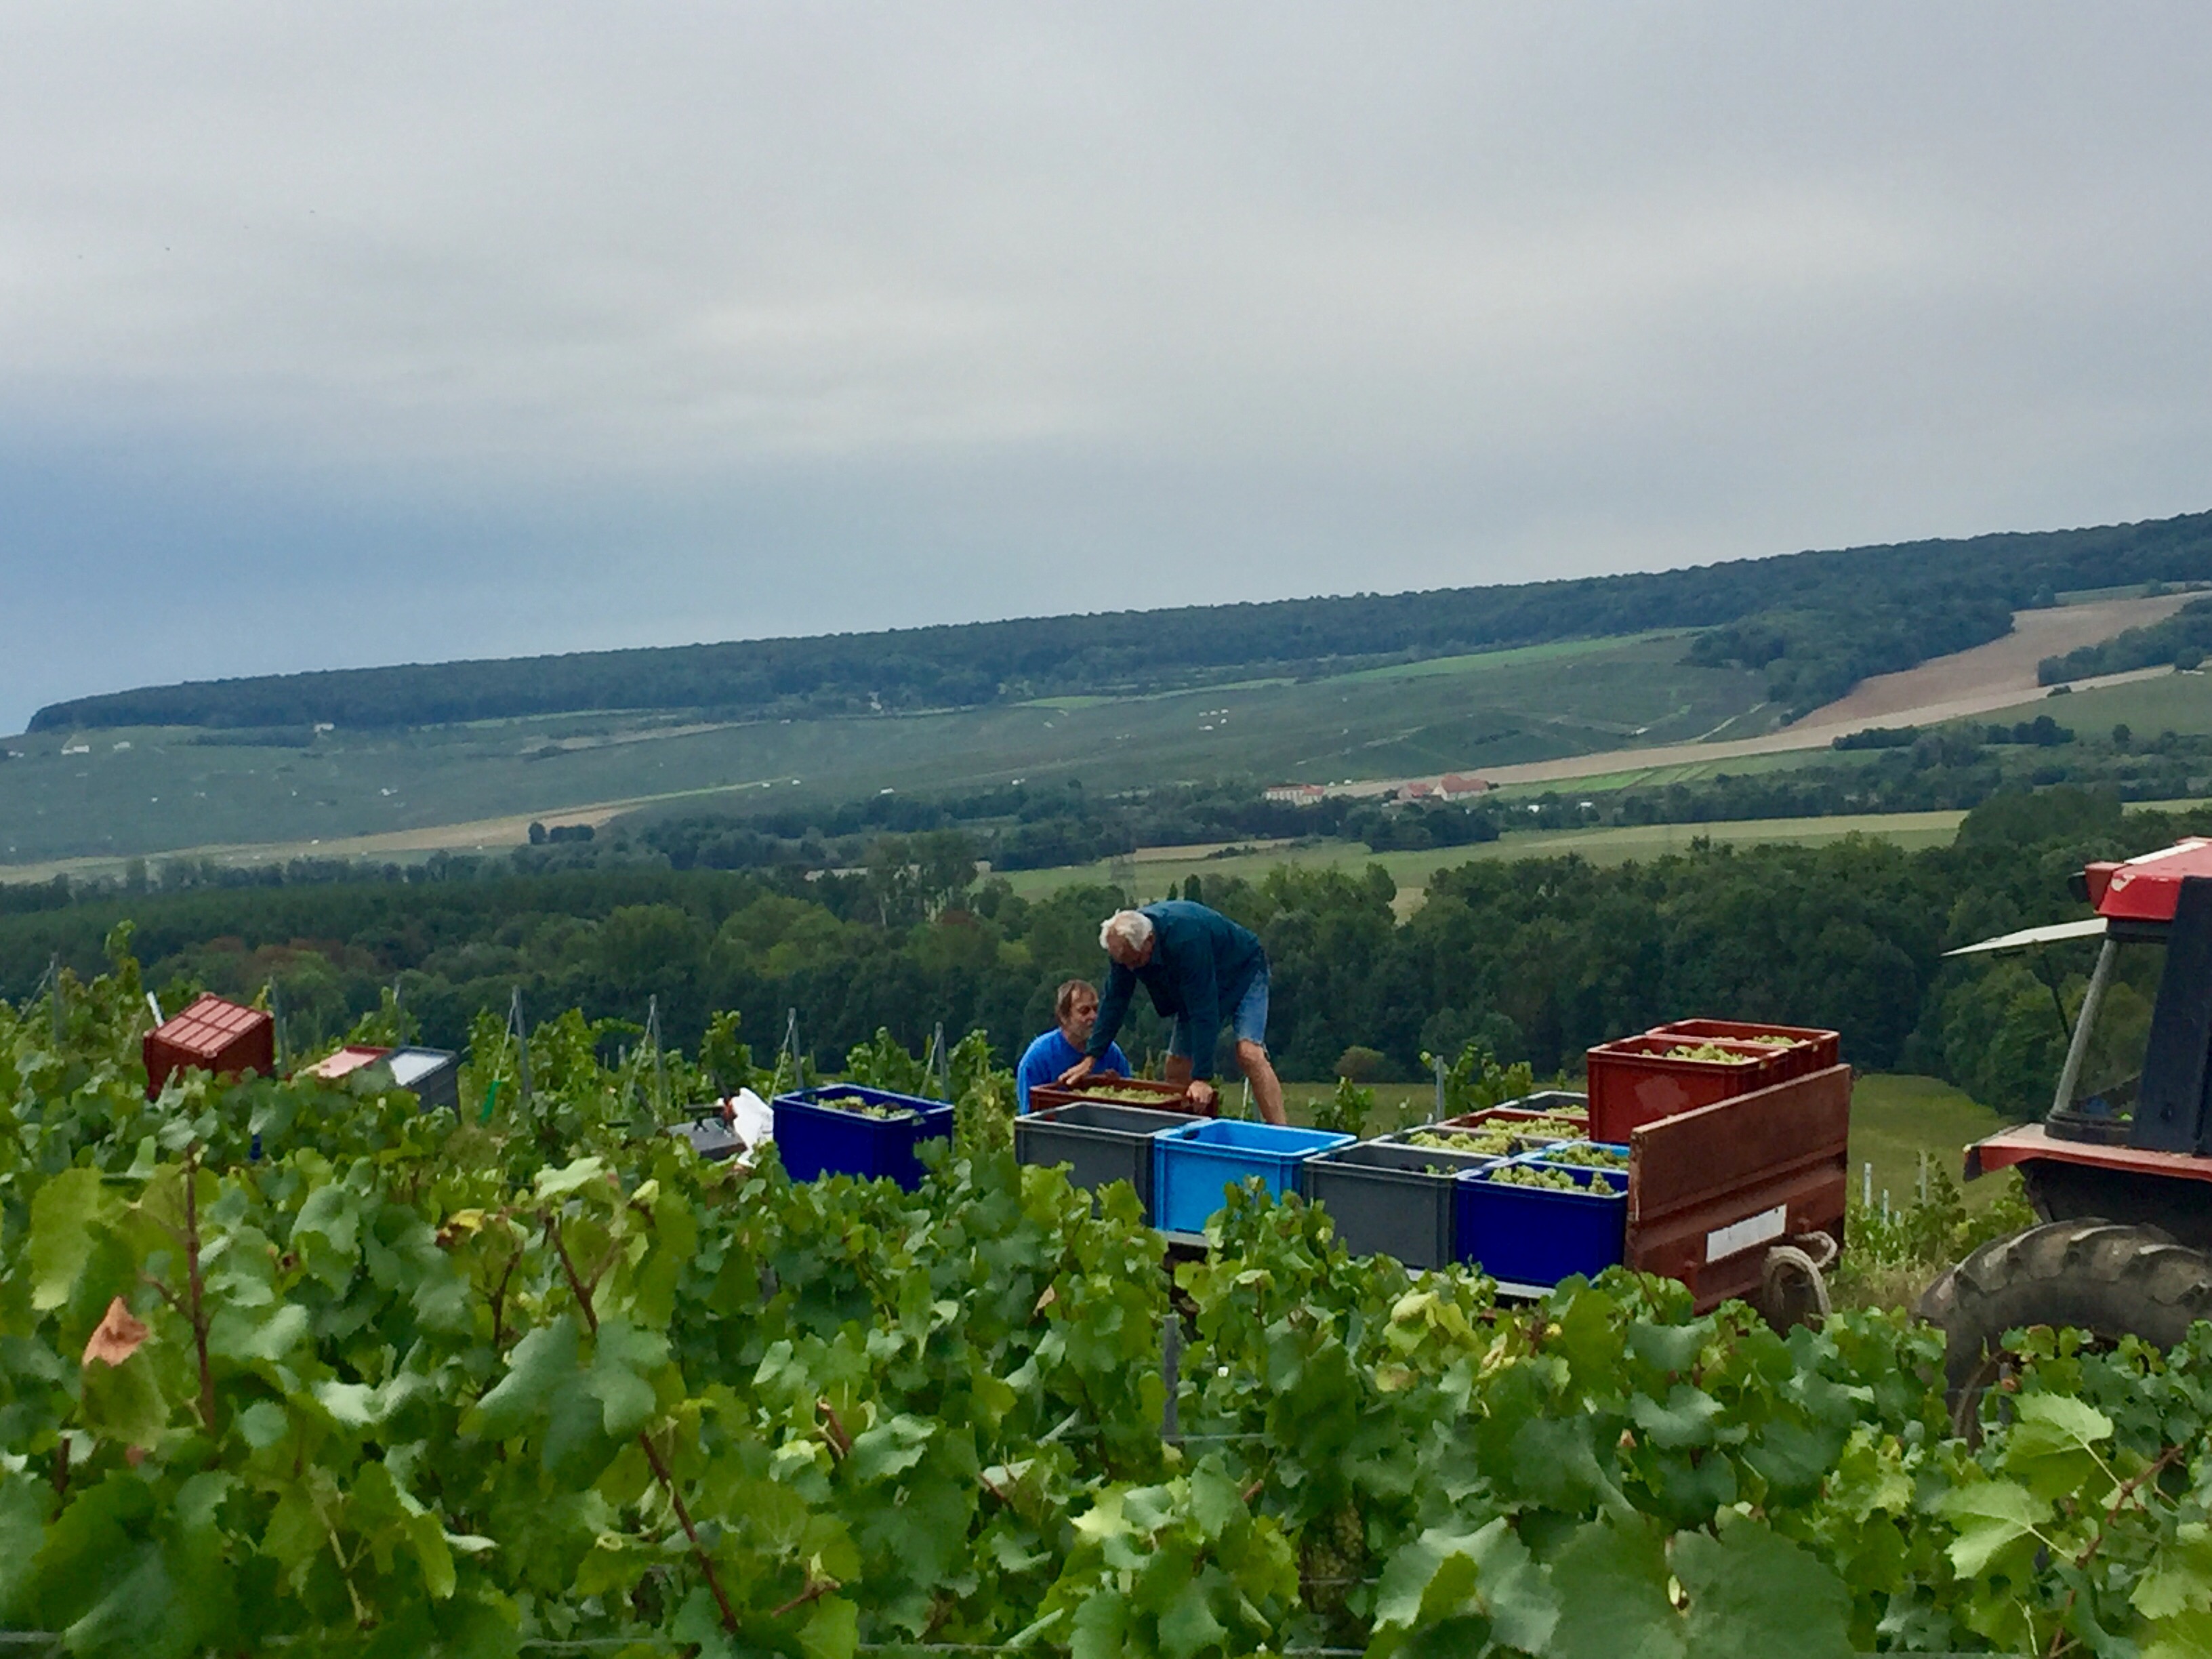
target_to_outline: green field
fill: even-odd
[[[1908,1203],[1916,1196],[1921,1155],[1926,1153],[1932,1169],[1941,1169],[1954,1182],[1960,1179],[1962,1152],[1967,1145],[2007,1127],[2009,1121],[1938,1079],[1905,1074],[1859,1076],[1854,1086],[1850,1133],[1850,1176],[1854,1198],[1862,1194],[1865,1165],[1872,1164],[1875,1202],[1886,1190],[1896,1204]],[[1976,1207],[1995,1198],[2006,1183],[1989,1179],[1964,1188],[1968,1207]]]
[[[2053,699],[2046,694],[2033,701],[1976,718],[1989,723],[2013,723],[2045,714],[2084,735],[2106,733],[2114,724],[2127,724],[2138,740],[2150,739],[2163,731],[2197,734],[2212,733],[2212,671],[2169,672],[2125,684],[2079,691]]]
[[[1294,684],[1278,680],[1111,701],[1079,698],[932,714],[713,725],[680,715],[570,715],[392,732],[333,731],[280,743],[237,743],[238,733],[139,729],[17,737],[0,745],[21,757],[0,763],[0,866],[222,847],[304,847],[345,838],[639,800],[696,802],[726,810],[842,801],[886,789],[933,792],[1071,777],[1104,790],[1221,776],[1321,781],[1422,774],[1692,738],[1762,706],[1763,682],[1753,672],[1683,666],[1680,635],[1554,645]]]
[[[1861,833],[1911,848],[1948,844],[1965,814],[1954,811],[1627,827],[1510,834],[1492,842],[1447,848],[1373,853],[1362,843],[1329,840],[1240,853],[1233,849],[1201,857],[1139,856],[1133,866],[1138,893],[1145,899],[1160,896],[1193,874],[1261,878],[1273,867],[1361,869],[1379,863],[1399,885],[1401,909],[1413,904],[1434,872],[1475,860],[1575,855],[1607,866],[1686,851],[1698,838],[1741,847],[1780,842],[1817,846]],[[1031,898],[1079,882],[1109,883],[1115,878],[1110,861],[1012,873],[1006,878],[1017,893]]]

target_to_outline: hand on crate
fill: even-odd
[[[1194,1080],[1187,1086],[1184,1097],[1197,1111],[1210,1115],[1213,1113],[1218,1104],[1218,1094],[1211,1084],[1203,1080]]]
[[[1056,1080],[1060,1087],[1074,1087],[1093,1073],[1096,1063],[1092,1057],[1086,1054],[1074,1065],[1060,1074]]]

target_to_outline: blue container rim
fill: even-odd
[[[1231,1119],[1202,1119],[1158,1132],[1158,1139],[1190,1150],[1224,1155],[1291,1156],[1333,1150],[1356,1142],[1357,1137],[1343,1133]]]
[[[1492,1188],[1500,1188],[1522,1194],[1565,1201],[1592,1199],[1598,1195],[1589,1192],[1570,1192],[1555,1188],[1529,1187],[1490,1179],[1505,1167],[1537,1167],[1562,1171],[1577,1178],[1583,1187],[1604,1186],[1607,1199],[1626,1199],[1627,1172],[1585,1165],[1548,1164],[1532,1154],[1523,1154],[1460,1173],[1455,1180],[1480,1182]]]
[[[867,1103],[895,1107],[909,1111],[926,1120],[936,1116],[949,1116],[954,1109],[951,1103],[934,1101],[857,1085],[830,1085],[778,1095],[770,1102],[771,1109],[788,1107],[812,1110],[837,1110],[830,1101],[856,1097]]]

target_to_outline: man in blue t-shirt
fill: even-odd
[[[1227,917],[1194,901],[1169,900],[1114,914],[1101,928],[1101,942],[1112,961],[1104,995],[1084,1057],[1060,1079],[1063,1084],[1077,1084],[1101,1060],[1124,1019],[1138,985],[1145,986],[1158,1012],[1174,1020],[1164,1080],[1183,1085],[1190,1104],[1200,1111],[1214,1110],[1218,1097],[1211,1080],[1218,1037],[1224,1025],[1232,1032],[1237,1065],[1246,1077],[1264,1121],[1279,1126],[1286,1121],[1280,1083],[1268,1059],[1265,1041],[1270,987],[1269,963],[1261,939]]]
[[[1092,1033],[1099,1007],[1099,994],[1092,985],[1082,980],[1071,980],[1059,986],[1055,999],[1056,1026],[1036,1037],[1024,1054],[1016,1073],[1018,1110],[1025,1115],[1030,1109],[1029,1094],[1033,1085],[1049,1084],[1082,1060]],[[1129,1064],[1117,1045],[1109,1044],[1097,1070],[1125,1077],[1130,1074]]]

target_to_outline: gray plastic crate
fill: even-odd
[[[1019,1163],[1044,1166],[1068,1164],[1072,1184],[1091,1190],[1116,1180],[1130,1182],[1151,1219],[1153,1188],[1152,1136],[1161,1131],[1188,1127],[1193,1121],[1189,1115],[1107,1103],[1082,1102],[1018,1116],[1014,1122],[1015,1151]]]
[[[1370,1141],[1318,1155],[1305,1164],[1302,1180],[1307,1199],[1326,1206],[1340,1238],[1354,1255],[1387,1254],[1412,1269],[1441,1267],[1455,1261],[1455,1181],[1458,1173],[1504,1160],[1492,1157],[1473,1158],[1384,1141]],[[1432,1164],[1452,1173],[1435,1173]]]

